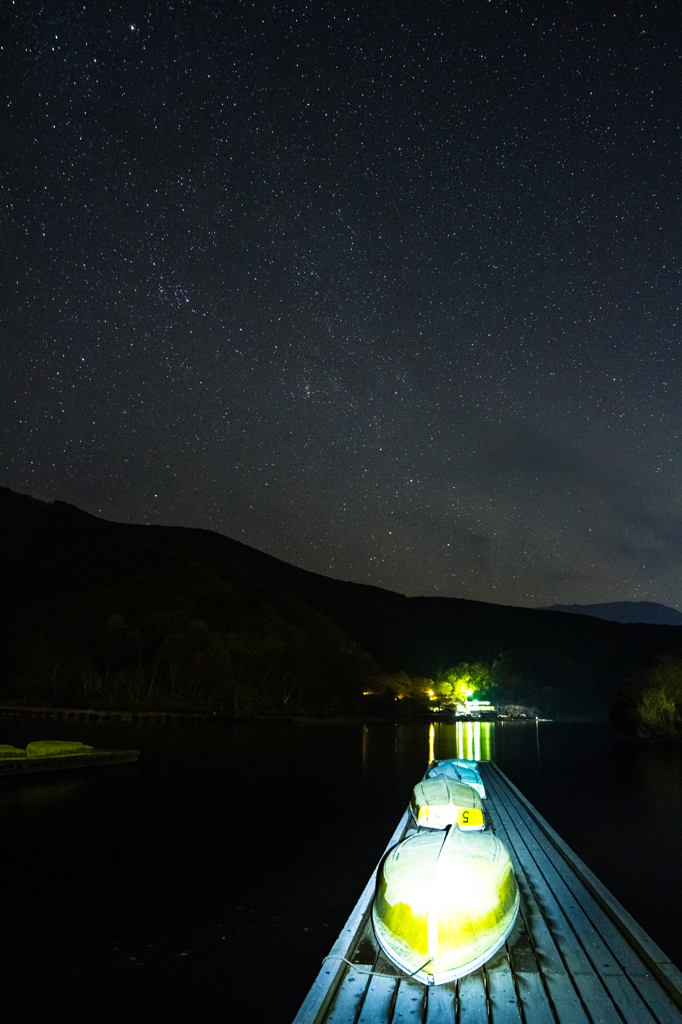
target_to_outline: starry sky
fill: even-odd
[[[682,607],[681,355],[679,311],[681,8],[674,0],[269,0],[174,0],[138,2],[0,0],[0,28],[8,103],[3,129],[0,405],[2,484],[45,500],[61,499],[113,520],[210,528],[317,572],[401,591],[522,605],[619,600],[654,600]]]

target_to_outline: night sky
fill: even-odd
[[[682,605],[680,258],[680,5],[674,1],[326,0],[129,2],[0,0],[0,38],[9,102],[2,147],[2,484],[46,500],[63,499],[109,519],[211,528],[311,570],[411,594],[454,596],[527,606],[632,599]]]

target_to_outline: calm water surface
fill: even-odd
[[[676,963],[682,967],[680,855],[682,848],[682,753],[645,747],[617,737],[606,724],[506,723],[467,729],[450,725],[177,722],[102,723],[0,718],[0,741],[22,746],[34,739],[79,739],[99,747],[139,748],[140,764],[22,779],[0,779],[0,997],[4,1018],[14,1024],[32,1024],[46,1016],[55,1024],[137,1021],[185,1024],[248,1021],[288,1024],[377,861],[430,757],[491,756]]]

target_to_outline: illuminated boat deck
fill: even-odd
[[[493,763],[479,765],[488,795],[485,804],[495,831],[510,851],[521,895],[520,916],[506,944],[483,968],[457,982],[428,988],[400,973],[379,950],[369,916],[377,872],[372,876],[298,1013],[293,1024],[495,1024],[682,1024],[682,974]],[[402,838],[409,825],[406,812],[389,844],[389,848]]]
[[[19,776],[32,773],[85,768],[90,768],[115,764],[133,762],[139,760],[139,750],[103,750],[95,749],[92,753],[64,756],[0,760],[0,776]]]

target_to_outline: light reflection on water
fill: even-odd
[[[458,758],[480,761],[494,760],[494,749],[495,723],[487,721],[460,721],[451,723],[445,722],[431,723],[428,736],[429,744],[428,763],[434,760],[443,760]]]
[[[21,780],[6,780],[9,784],[0,788],[0,821],[4,814],[22,811],[37,814],[61,813],[67,805],[75,803],[87,795],[89,788],[89,779],[85,773],[81,773],[75,778],[68,776],[68,772],[58,772],[57,777],[48,775],[40,780],[34,775]]]

